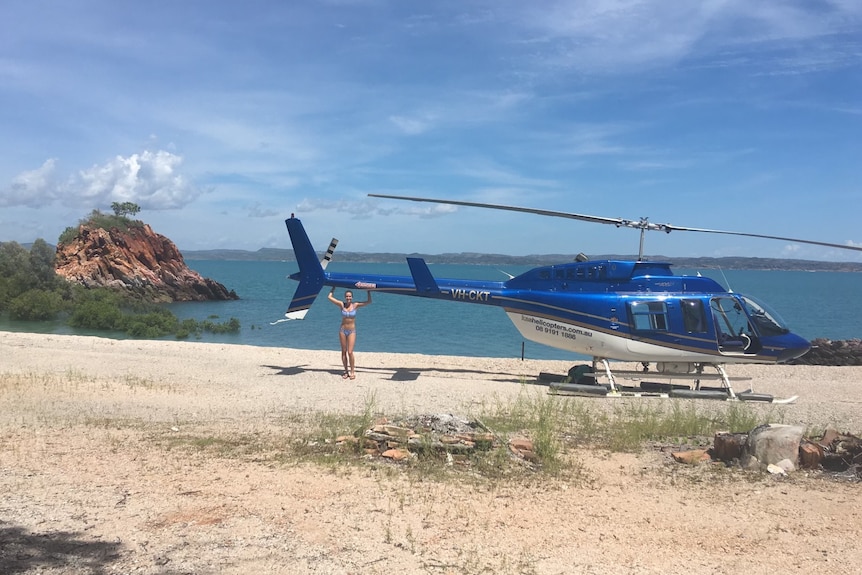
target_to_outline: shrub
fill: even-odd
[[[120,208],[118,212],[115,206],[116,214],[106,214],[97,209],[93,210],[88,216],[80,220],[77,227],[67,227],[57,240],[61,244],[67,244],[74,240],[78,233],[79,227],[82,225],[108,230],[115,228],[121,231],[127,231],[131,228],[138,228],[144,225],[140,220],[134,220],[126,217],[125,213],[136,213],[136,211],[131,211]]]
[[[41,321],[55,319],[60,311],[63,307],[63,301],[61,295],[56,292],[37,289],[33,289],[25,292],[12,299],[7,306],[10,318],[17,320],[32,321]]]
[[[58,243],[64,245],[71,243],[74,240],[78,233],[78,228],[69,226],[60,235],[58,239]]]
[[[99,330],[122,331],[124,326],[124,317],[116,301],[106,297],[105,299],[94,299],[82,302],[75,306],[68,322],[72,327]]]
[[[146,313],[128,315],[124,318],[123,325],[123,330],[133,337],[144,338],[155,338],[174,333],[176,333],[180,326],[179,320],[168,310],[164,309],[160,309]]]
[[[231,318],[226,322],[220,323],[216,323],[209,320],[206,320],[201,323],[201,329],[208,332],[220,334],[225,333],[235,333],[239,332],[240,326],[239,320],[235,318]]]

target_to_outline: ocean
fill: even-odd
[[[537,359],[583,359],[570,353],[525,341],[501,308],[374,293],[372,305],[358,310],[356,351],[416,353],[478,357],[522,357]],[[286,347],[339,351],[337,330],[341,319],[337,310],[321,293],[304,320],[270,324],[282,318],[297,284],[286,277],[297,270],[295,262],[187,260],[189,267],[235,291],[242,298],[236,301],[179,303],[169,305],[177,317],[225,321],[235,316],[243,326],[238,334],[202,334],[200,341],[271,347]],[[862,306],[856,305],[862,295],[862,273],[730,270],[702,270],[703,275],[711,277],[736,292],[751,295],[768,304],[787,322],[792,331],[806,338],[852,339],[862,337]],[[530,267],[430,264],[431,271],[438,277],[504,280],[507,274],[518,275]],[[406,264],[344,263],[333,261],[327,271],[410,275]],[[5,322],[0,328],[18,331],[102,335],[107,334],[77,331],[58,324],[36,324]],[[676,274],[695,274],[697,270],[677,269]],[[361,301],[365,299],[365,291],[357,290],[354,296]],[[341,298],[344,291],[339,289],[336,294]]]
[[[375,293],[372,305],[359,310],[357,321],[357,352],[369,351],[488,357],[522,357],[541,359],[573,359],[573,354],[524,340],[501,308]],[[204,341],[220,341],[260,346],[283,346],[307,349],[339,349],[337,331],[340,321],[337,308],[325,299],[325,292],[317,299],[304,320],[269,325],[282,317],[298,283],[285,277],[297,270],[295,262],[254,262],[199,260],[187,262],[191,268],[235,290],[241,300],[226,302],[173,304],[172,309],[177,316],[204,319],[213,314],[223,320],[236,317],[242,325],[241,334],[221,336],[205,335]],[[806,338],[848,339],[862,337],[862,306],[854,305],[862,295],[862,273],[730,270],[704,270],[702,274],[712,277],[735,292],[751,295],[769,304],[786,321],[793,331]],[[430,264],[433,274],[438,277],[504,280],[507,274],[516,275],[528,270],[529,266],[511,266],[499,269],[495,266]],[[340,263],[334,260],[327,271],[411,275],[406,264]],[[365,292],[357,289],[354,296],[361,301],[365,299]],[[674,270],[678,274],[694,274],[698,270]],[[344,291],[339,289],[336,294],[341,298]]]

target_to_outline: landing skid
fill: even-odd
[[[612,371],[608,360],[603,358],[593,358],[592,372],[583,374],[579,382],[564,381],[562,377],[549,383],[550,394],[613,398],[632,397],[679,398],[696,399],[712,399],[730,401],[755,402],[778,404],[793,404],[799,397],[777,398],[769,394],[755,393],[751,388],[740,393],[735,392],[723,364],[696,364],[692,372],[649,372],[645,366],[644,371],[622,370]],[[619,384],[616,378],[641,380],[638,385],[632,386]],[[693,385],[670,383],[675,379],[684,379],[693,380]],[[717,386],[709,387],[700,385],[703,380],[714,380],[718,382]],[[666,383],[643,381],[646,377],[670,380]],[[713,368],[716,373],[703,372],[705,367]],[[547,378],[549,374],[540,374],[540,379]],[[737,380],[745,380],[751,378],[733,378]],[[607,383],[600,383],[601,379]]]

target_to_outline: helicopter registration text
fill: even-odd
[[[450,293],[453,299],[485,302],[489,301],[491,292],[487,291],[459,289],[450,289]]]

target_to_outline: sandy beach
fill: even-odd
[[[468,418],[527,393],[547,394],[547,388],[531,384],[540,372],[565,373],[573,362],[370,353],[357,349],[357,380],[343,380],[338,352],[179,342],[128,340],[0,332],[0,573],[130,573],[153,574],[206,573],[665,573],[852,573],[862,562],[862,485],[800,470],[786,477],[679,465],[664,452],[610,453],[585,446],[571,453],[584,471],[579,481],[543,476],[513,484],[469,478],[421,481],[393,466],[348,466],[290,463],[274,457],[227,457],[171,447],[176,435],[221,438],[238,434],[288,442],[307,420],[325,414],[359,414],[370,405],[384,416],[449,413]],[[830,426],[857,434],[862,430],[862,367],[729,366],[731,376],[751,378],[735,385],[778,396],[800,396],[793,406],[756,405],[780,423],[797,423],[814,432]],[[576,399],[602,410],[619,401],[691,401]]]

